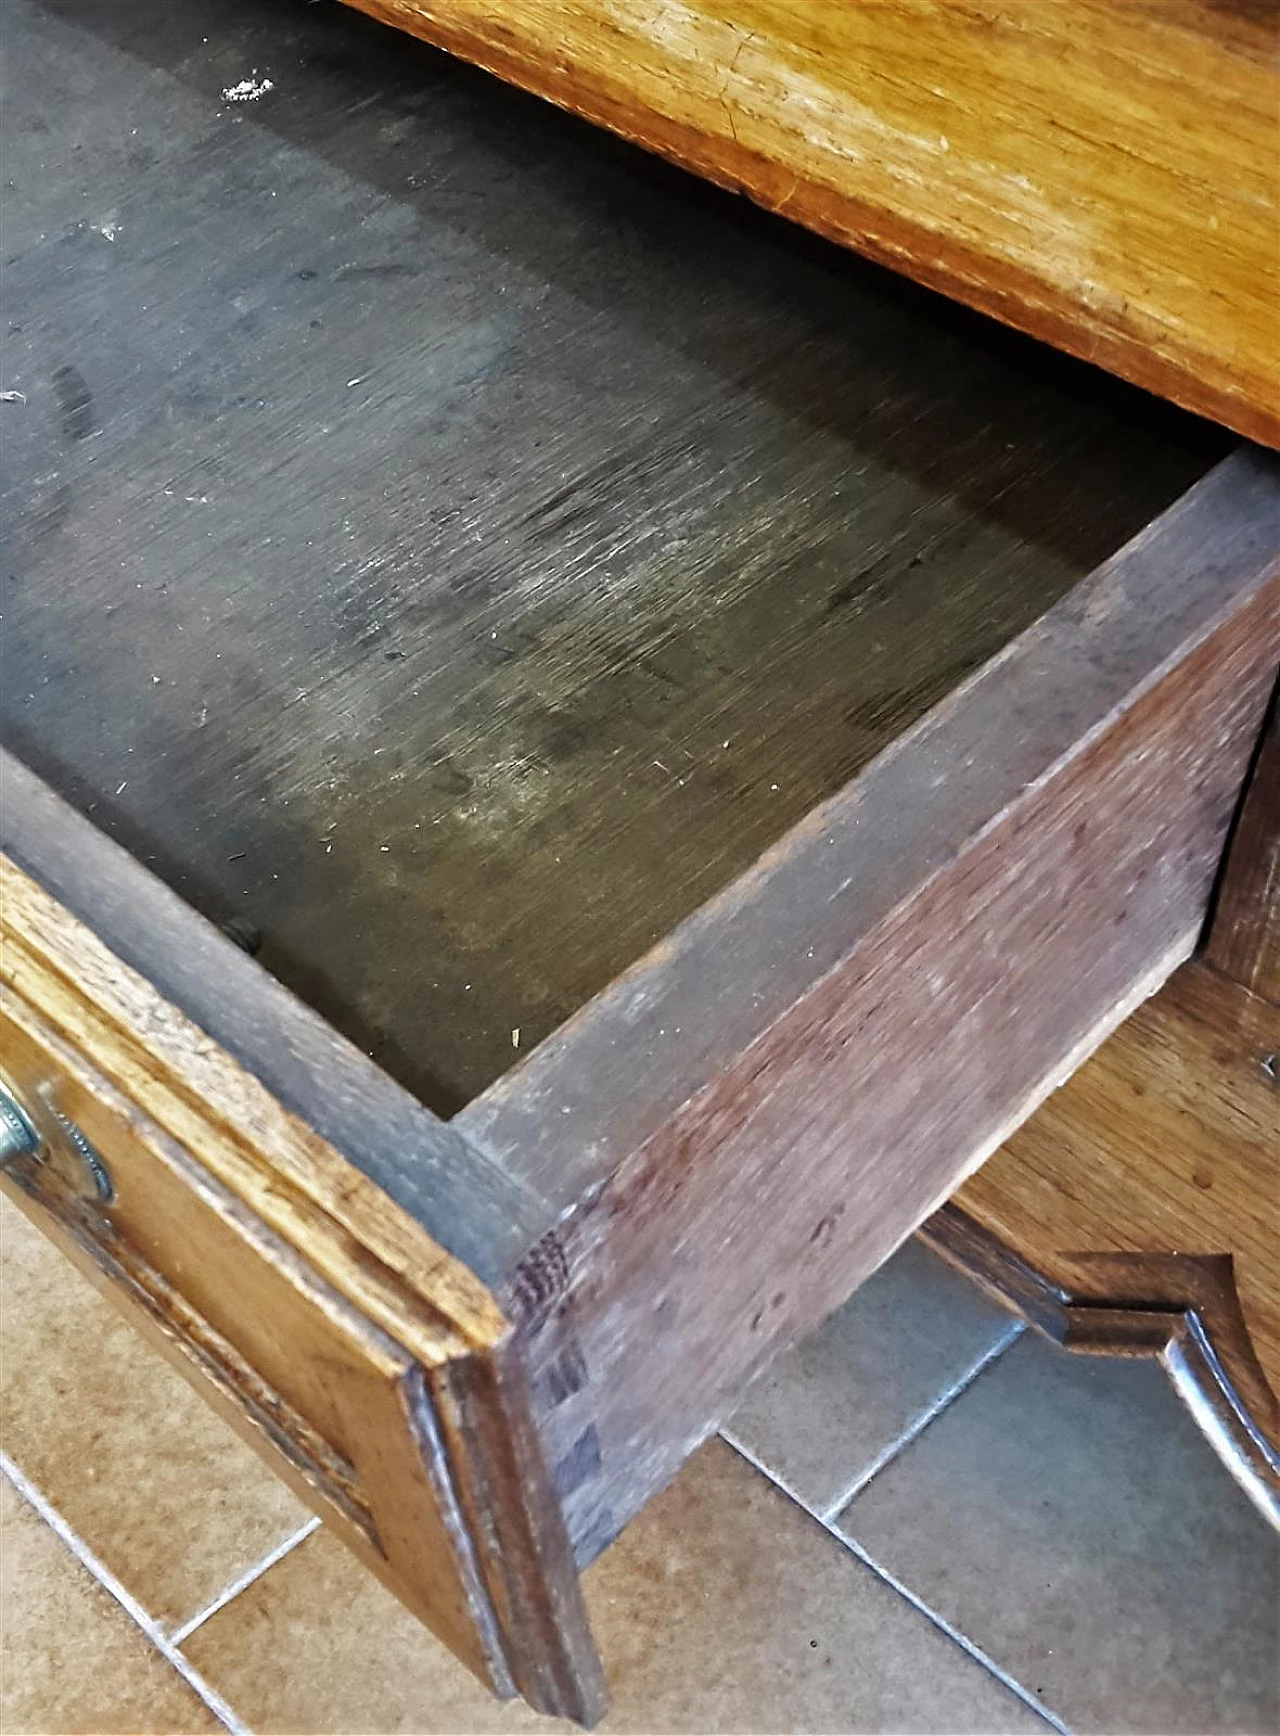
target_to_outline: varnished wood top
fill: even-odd
[[[874,0],[870,4],[815,0],[510,0],[354,0],[380,17],[431,39],[896,268],[1268,443],[1280,444],[1280,111],[1275,80],[1280,10],[1269,0]]]

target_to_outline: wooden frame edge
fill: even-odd
[[[1077,1354],[1155,1357],[1230,1474],[1269,1523],[1280,1530],[1280,1407],[1256,1356],[1240,1306],[1229,1256],[1064,1253],[1056,1270],[1033,1267],[956,1204],[946,1204],[919,1228],[918,1236],[946,1260],[1016,1311],[1045,1336]]]

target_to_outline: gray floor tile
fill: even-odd
[[[1051,1736],[1039,1716],[721,1441],[707,1444],[586,1575],[586,1596],[613,1700],[599,1735],[748,1736],[783,1733],[921,1732],[929,1736]],[[481,1733],[538,1736],[569,1730],[514,1703],[498,1703],[322,1528],[195,1632],[185,1648],[195,1667],[257,1732]]]
[[[724,1431],[816,1511],[829,1514],[873,1470],[883,1456],[1015,1329],[1011,1316],[919,1243],[909,1242],[813,1335],[777,1361],[757,1381]]]
[[[837,1524],[1075,1730],[1112,1732],[1247,1732],[1270,1736],[1280,1719],[1280,1545],[1216,1459],[1154,1362],[1076,1358],[1028,1333],[989,1368],[845,1509]]]

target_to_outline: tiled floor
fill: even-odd
[[[1035,1339],[914,1245],[754,1389],[722,1440],[710,1443],[588,1574],[588,1599],[615,1699],[606,1730],[695,1732],[1236,1731],[1271,1736],[1280,1722],[1280,1552],[1151,1365],[1072,1359]],[[517,1706],[497,1704],[370,1579],[8,1206],[1,1207],[4,1462],[0,1490],[0,1727],[9,1736],[57,1736],[70,1731],[515,1732],[556,1728]]]

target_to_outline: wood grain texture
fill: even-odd
[[[1193,0],[1013,0],[882,0],[870,5],[789,4],[784,0],[574,0],[569,6],[540,0],[353,0],[367,12],[440,45],[918,279],[1272,445],[1280,443],[1280,117],[1276,96],[1277,9],[1270,1],[1208,6]]]
[[[7,548],[0,725],[7,743],[49,784],[210,919],[257,929],[260,964],[438,1114],[457,1110],[740,871],[1201,476],[1226,444],[1215,431],[783,224],[347,8],[270,0],[11,0],[6,18],[6,272],[8,381],[29,401],[0,406]],[[265,1009],[236,1058],[275,1069],[286,1103],[345,1055],[325,1105],[335,1143],[442,1234],[474,1271],[518,1204],[491,1175],[469,1215],[446,1131],[401,1105],[396,1139],[360,1143],[356,1062],[313,1022],[300,1068]],[[247,969],[222,965],[204,942],[185,984],[229,1028]],[[220,95],[255,65],[275,86],[257,105],[233,106]],[[114,242],[91,227],[114,211]]]
[[[1076,1349],[1159,1354],[1229,1467],[1275,1524],[1280,1524],[1280,1092],[1272,1071],[1280,1045],[1280,1010],[1198,960],[1179,971],[1159,994],[1140,1008],[961,1189],[925,1232],[935,1245],[1013,1299],[1038,1324]]]
[[[542,1475],[520,1384],[501,1379],[507,1323],[486,1287],[337,1154],[14,865],[0,856],[0,1029],[4,1070],[47,1135],[43,1152],[5,1177],[26,1208],[169,1340],[183,1369],[225,1406],[240,1407],[249,1439],[285,1464],[294,1482],[414,1611],[498,1692],[520,1691],[541,1708],[587,1719],[600,1711],[600,1678],[555,1502],[537,1500]],[[114,1185],[111,1199],[85,1198],[58,1130],[72,1123],[98,1150]],[[460,1410],[458,1383],[479,1396]]]
[[[1280,652],[1280,484],[1273,461],[1247,453],[1219,469],[739,880],[454,1122],[560,1206],[565,1270],[558,1332],[545,1334],[541,1416],[581,1560],[590,1557],[671,1472],[771,1349],[817,1324],[1192,947]],[[562,1403],[556,1358],[568,1356],[583,1372]]]
[[[1280,1007],[1280,689],[1279,685],[1231,843],[1204,950],[1206,961],[1251,991]]]

